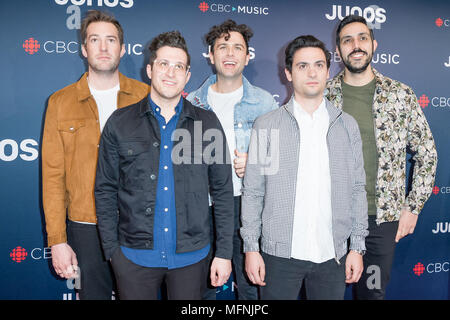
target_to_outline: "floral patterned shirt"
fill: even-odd
[[[376,87],[372,107],[378,158],[378,165],[376,191],[377,223],[395,221],[399,220],[401,209],[405,207],[415,214],[419,214],[430,195],[434,184],[437,162],[437,154],[433,137],[425,116],[417,101],[416,95],[411,88],[400,82],[384,76],[372,68],[376,79]],[[342,83],[344,75],[343,71],[327,82],[325,94],[330,101],[341,109],[343,105]],[[413,153],[414,166],[411,190],[406,197],[406,151]]]

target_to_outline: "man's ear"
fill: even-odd
[[[286,68],[284,69],[286,77],[289,82],[292,82],[292,76],[290,71]]]

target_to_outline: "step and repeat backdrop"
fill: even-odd
[[[439,158],[435,186],[432,194],[421,214],[414,234],[401,240],[397,247],[390,284],[387,291],[387,299],[450,299],[450,48],[450,2],[446,0],[360,1],[324,0],[320,1],[286,0],[275,1],[267,0],[167,0],[163,1],[131,0],[10,0],[0,2],[0,32],[2,43],[0,54],[1,75],[0,80],[0,192],[1,198],[0,213],[0,299],[40,299],[71,300],[76,299],[73,282],[58,278],[51,266],[51,250],[47,247],[42,200],[40,153],[45,112],[49,96],[54,92],[78,80],[87,67],[81,53],[79,31],[82,16],[90,9],[102,9],[114,14],[124,28],[126,52],[120,63],[120,71],[127,76],[149,83],[145,70],[148,54],[146,48],[152,38],[163,31],[179,30],[186,39],[192,59],[191,78],[185,89],[187,93],[197,88],[214,71],[206,57],[208,49],[202,38],[211,26],[230,18],[249,25],[255,32],[250,44],[251,61],[243,73],[251,82],[271,92],[281,106],[293,94],[284,76],[284,49],[290,40],[302,34],[312,34],[325,42],[332,54],[331,77],[343,69],[335,48],[335,32],[338,22],[349,13],[364,15],[373,28],[378,47],[372,62],[377,71],[412,86],[429,122],[436,142]],[[236,288],[231,278],[226,285],[218,289],[218,299],[234,299]],[[346,291],[346,299],[351,299],[351,287]]]

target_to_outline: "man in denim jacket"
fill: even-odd
[[[257,299],[257,288],[250,284],[243,271],[243,265],[242,240],[239,234],[240,222],[239,224],[242,180],[245,170],[250,135],[253,123],[257,117],[279,107],[271,94],[260,88],[251,85],[242,73],[250,59],[248,41],[253,35],[252,30],[244,24],[238,25],[233,20],[228,20],[220,25],[212,27],[205,37],[209,47],[209,57],[211,62],[215,67],[217,74],[209,77],[200,88],[190,94],[187,98],[193,105],[215,112],[219,119],[225,132],[234,166],[233,182],[235,214],[235,225],[233,263],[235,278],[238,288],[238,298],[243,300],[252,299]],[[205,291],[204,299],[215,299],[215,289]]]

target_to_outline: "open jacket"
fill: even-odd
[[[244,252],[260,251],[259,240],[262,252],[284,258],[291,258],[296,191],[301,133],[293,112],[293,96],[287,104],[258,118],[255,123],[251,138],[247,165],[244,181],[242,204],[242,223],[241,234],[244,241]],[[350,249],[364,252],[368,226],[367,205],[361,135],[355,119],[326,101],[326,107],[330,120],[327,138],[331,183],[332,231],[336,260],[342,258],[348,251],[347,241],[350,240]]]
[[[100,144],[95,190],[96,207],[100,234],[105,256],[109,259],[117,248],[122,245],[130,248],[141,249],[154,249],[154,223],[161,142],[159,125],[147,98],[135,104],[115,111],[108,120],[103,131]],[[232,242],[234,226],[234,214],[231,164],[227,162],[228,149],[225,135],[218,119],[213,112],[194,107],[189,101],[183,99],[183,106],[172,138],[174,142],[172,156],[175,192],[176,228],[176,253],[190,252],[201,249],[211,242],[210,235],[211,216],[209,212],[208,190],[215,199],[216,257],[231,259],[233,248]]]
[[[268,92],[258,87],[254,86],[242,75],[243,87],[243,96],[240,102],[235,105],[234,112],[234,127],[237,152],[247,152],[250,139],[251,129],[256,118],[261,115],[279,107],[272,95]],[[188,95],[187,98],[192,104],[207,110],[212,110],[211,106],[208,103],[208,88],[217,81],[217,75],[211,75],[202,85],[202,86]]]
[[[67,241],[66,230],[67,213],[70,220],[83,222],[96,223],[94,188],[100,132],[98,109],[95,101],[89,89],[87,79],[88,73],[85,73],[78,81],[54,93],[49,99],[46,115],[42,143],[42,176],[43,202],[47,234],[48,246],[50,246]],[[150,87],[144,83],[129,78],[119,73],[120,90],[117,96],[117,104],[119,108],[135,103],[149,94]]]
[[[419,214],[430,195],[434,186],[435,175],[437,163],[437,154],[433,137],[425,116],[417,101],[416,96],[411,88],[400,82],[384,76],[372,68],[376,81],[376,87],[373,99],[373,116],[376,144],[378,156],[378,168],[376,188],[377,223],[395,221],[399,220],[401,209],[406,206],[413,214]],[[344,70],[327,83],[326,97],[339,108],[343,107],[342,83],[344,75]],[[415,163],[412,179],[412,189],[406,197],[405,181],[406,177],[406,154],[408,149],[414,154],[413,159]]]

